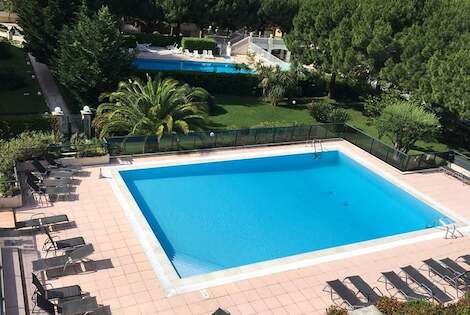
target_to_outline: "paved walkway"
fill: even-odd
[[[78,284],[103,304],[110,305],[113,315],[125,315],[154,314],[169,315],[198,314],[209,315],[220,306],[235,315],[266,314],[324,314],[326,308],[332,303],[328,293],[323,292],[325,281],[356,274],[361,276],[373,286],[378,286],[383,292],[387,292],[382,283],[376,282],[381,271],[394,270],[398,272],[400,266],[411,264],[420,267],[423,259],[448,257],[455,258],[470,251],[470,239],[467,233],[463,238],[448,240],[437,238],[391,248],[384,248],[377,252],[365,253],[328,262],[319,262],[313,265],[207,288],[206,292],[198,291],[167,296],[138,237],[139,232],[134,230],[114,193],[109,179],[103,178],[100,167],[84,168],[87,173],[79,177],[80,183],[77,188],[78,197],[70,201],[56,202],[50,206],[33,209],[27,207],[17,210],[17,220],[29,218],[33,212],[43,212],[49,215],[65,213],[75,226],[61,231],[56,235],[61,239],[82,236],[96,248],[89,264],[60,277],[49,275],[48,280],[55,287]],[[428,172],[404,174],[354,146],[343,141],[345,146],[366,161],[382,169],[386,174],[433,199],[466,219],[470,219],[470,187],[440,172]],[[136,164],[165,159],[173,161],[186,158],[186,154],[135,158],[132,162]],[[233,150],[193,153],[192,156],[219,156],[233,154]],[[236,150],[238,154],[248,154],[254,151],[277,150],[286,148],[273,147]],[[37,244],[43,244],[46,235],[40,234],[36,237]],[[447,288],[448,292],[453,293],[451,288]]]
[[[47,65],[36,61],[35,57],[30,54],[28,54],[30,60],[43,94],[45,98],[47,105],[52,113],[55,107],[61,107],[65,115],[69,115],[70,113],[67,105],[64,100],[56,83]]]

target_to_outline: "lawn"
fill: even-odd
[[[234,129],[256,127],[287,126],[295,124],[299,125],[317,123],[310,115],[306,105],[288,106],[282,106],[274,107],[261,98],[253,97],[246,97],[222,95],[218,95],[215,97],[217,105],[210,118],[216,127],[222,129]],[[330,102],[342,107],[348,111],[351,120],[348,123],[356,128],[373,137],[378,138],[378,132],[373,120],[363,115],[361,103],[337,103],[333,100],[325,98],[316,98],[316,100]],[[434,141],[418,141],[414,149],[411,153],[415,152],[432,151],[446,151],[448,148],[445,144]],[[383,138],[382,141],[390,145],[393,144],[389,138]]]
[[[31,65],[27,64],[28,59],[26,54],[22,48],[17,47],[10,45],[11,57],[7,59],[0,59],[0,71],[6,69],[19,75],[24,78],[25,86],[11,91],[0,91],[0,115],[5,114],[16,114],[43,113],[49,110],[42,95],[37,95],[37,92],[41,90],[36,79],[32,79],[33,70]],[[29,93],[29,95],[25,95],[25,93]]]

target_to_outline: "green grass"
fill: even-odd
[[[312,124],[317,123],[310,115],[305,105],[289,106],[280,106],[274,107],[261,98],[217,95],[216,100],[217,105],[210,118],[216,127],[222,129],[232,129],[256,127],[287,126],[295,124],[299,125],[304,124]],[[362,115],[362,103],[336,102],[325,97],[314,99],[324,102],[329,102],[346,109],[350,116],[349,124],[369,135],[378,139],[378,131],[372,119]],[[418,141],[413,150],[409,153],[436,151],[444,151],[448,150],[447,145],[434,141]],[[387,144],[392,145],[391,139],[385,137],[381,140]]]
[[[220,129],[235,129],[255,127],[282,126],[309,124],[315,123],[315,120],[309,115],[308,111],[305,107],[301,108],[290,108],[282,106],[275,107],[266,102],[262,98],[235,96],[219,95],[215,97],[217,105],[210,118],[213,123]]]
[[[22,48],[10,45],[11,57],[7,59],[0,59],[0,69],[5,68],[13,69],[14,72],[23,77],[26,84],[24,87],[11,91],[0,91],[0,115],[5,114],[45,113],[48,109],[43,96],[36,95],[40,88],[36,79],[32,79],[31,75],[34,74],[32,66],[27,64],[27,60],[29,61],[26,54]],[[29,95],[24,95],[24,93],[29,93]]]

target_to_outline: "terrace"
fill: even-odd
[[[73,267],[64,274],[49,272],[44,273],[48,283],[58,287],[78,284],[85,291],[96,297],[100,304],[109,305],[113,314],[210,314],[220,307],[233,314],[295,314],[322,313],[332,303],[329,294],[322,291],[327,280],[359,274],[370,284],[379,287],[382,292],[386,292],[384,285],[376,281],[382,271],[397,270],[404,265],[422,265],[422,260],[429,258],[457,257],[468,253],[470,242],[468,238],[470,215],[470,210],[466,205],[470,204],[469,186],[442,172],[431,171],[404,173],[344,140],[323,142],[324,149],[339,148],[346,151],[362,163],[420,196],[425,196],[435,205],[461,220],[460,230],[466,237],[454,239],[444,239],[444,230],[432,229],[421,234],[397,239],[392,242],[375,242],[365,247],[357,246],[350,248],[335,250],[327,255],[317,255],[313,252],[306,257],[293,256],[292,262],[266,270],[254,268],[179,290],[169,290],[160,275],[159,268],[147,246],[141,240],[142,231],[136,229],[122,199],[116,195],[115,183],[111,176],[116,167],[140,166],[153,164],[184,163],[191,160],[204,161],[284,154],[296,152],[313,152],[314,148],[301,144],[195,152],[183,154],[172,154],[117,158],[111,164],[85,167],[79,175],[73,200],[58,201],[44,206],[31,203],[15,210],[16,221],[24,220],[39,212],[49,215],[66,214],[73,223],[57,232],[59,239],[81,236],[89,243],[93,244],[95,251],[88,262]],[[25,242],[22,248],[29,258],[23,260],[25,276],[31,273],[30,261],[45,254],[40,248],[47,237],[44,233],[29,235],[33,243]],[[25,285],[29,296],[33,290],[28,276]],[[26,300],[32,305],[30,296]],[[14,288],[8,285],[7,291]]]

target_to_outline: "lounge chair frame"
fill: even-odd
[[[342,282],[338,279],[330,281],[327,281],[327,285],[323,288],[323,292],[326,292],[330,294],[330,297],[332,301],[335,305],[340,306],[346,305],[348,307],[352,309],[355,309],[367,306],[370,304],[360,300],[357,296],[356,292],[350,289]],[[348,290],[351,294],[352,296],[356,298],[358,303],[354,303],[353,301],[348,300],[348,298],[344,296],[342,296],[330,285],[333,283],[338,283],[336,284],[341,285],[345,288],[342,289]],[[343,301],[339,304],[338,302],[339,300]]]

